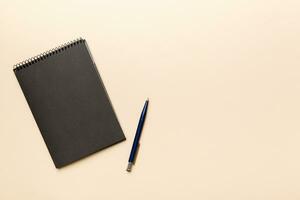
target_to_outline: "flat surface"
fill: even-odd
[[[42,199],[46,200],[85,199],[181,199],[239,200],[300,199],[300,164],[299,157],[300,125],[300,61],[299,56],[300,38],[300,0],[281,0],[251,1],[236,0],[190,1],[58,1],[0,1],[0,56],[0,111],[0,156],[1,160],[0,175],[0,199]],[[12,71],[13,64],[57,45],[80,36],[86,38],[108,91],[126,137],[126,141],[60,170],[55,169],[30,111]],[[141,140],[140,151],[132,173],[127,175],[125,169],[140,112],[147,96],[150,100],[147,119]]]
[[[56,168],[60,168],[108,147],[125,140],[124,135],[110,101],[109,97],[94,63],[86,41],[81,39],[53,53],[27,65],[22,65],[14,70],[16,76],[39,129],[42,135]]]

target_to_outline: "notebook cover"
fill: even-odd
[[[14,69],[15,74],[41,133],[49,151],[56,168],[60,168],[100,150],[122,141],[126,139],[118,121],[103,83],[91,56],[89,49],[85,40],[80,38],[32,58],[16,65]]]

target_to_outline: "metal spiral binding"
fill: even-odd
[[[73,40],[63,44],[57,47],[51,49],[36,56],[30,58],[24,61],[20,62],[15,65],[14,66],[13,71],[15,71],[15,72],[25,68],[31,65],[47,58],[48,57],[58,53],[62,52],[67,49],[73,46],[83,42],[85,40],[81,38],[79,38],[74,40]]]

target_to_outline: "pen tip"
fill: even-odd
[[[126,170],[127,172],[131,172],[132,167],[133,163],[131,162],[129,162]]]
[[[149,98],[147,98],[147,101],[149,101]]]

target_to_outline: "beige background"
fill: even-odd
[[[231,200],[252,199],[300,199],[300,123],[300,0],[251,0],[143,1],[139,0],[95,1],[23,1],[1,0],[0,5],[0,95],[0,135],[0,200],[21,199],[65,200],[127,199],[226,199]],[[32,115],[12,71],[13,64],[80,36],[87,40],[104,81],[126,136],[128,140],[60,170],[55,169]],[[126,173],[125,169],[140,112],[147,96],[151,100],[137,163],[131,174]]]

